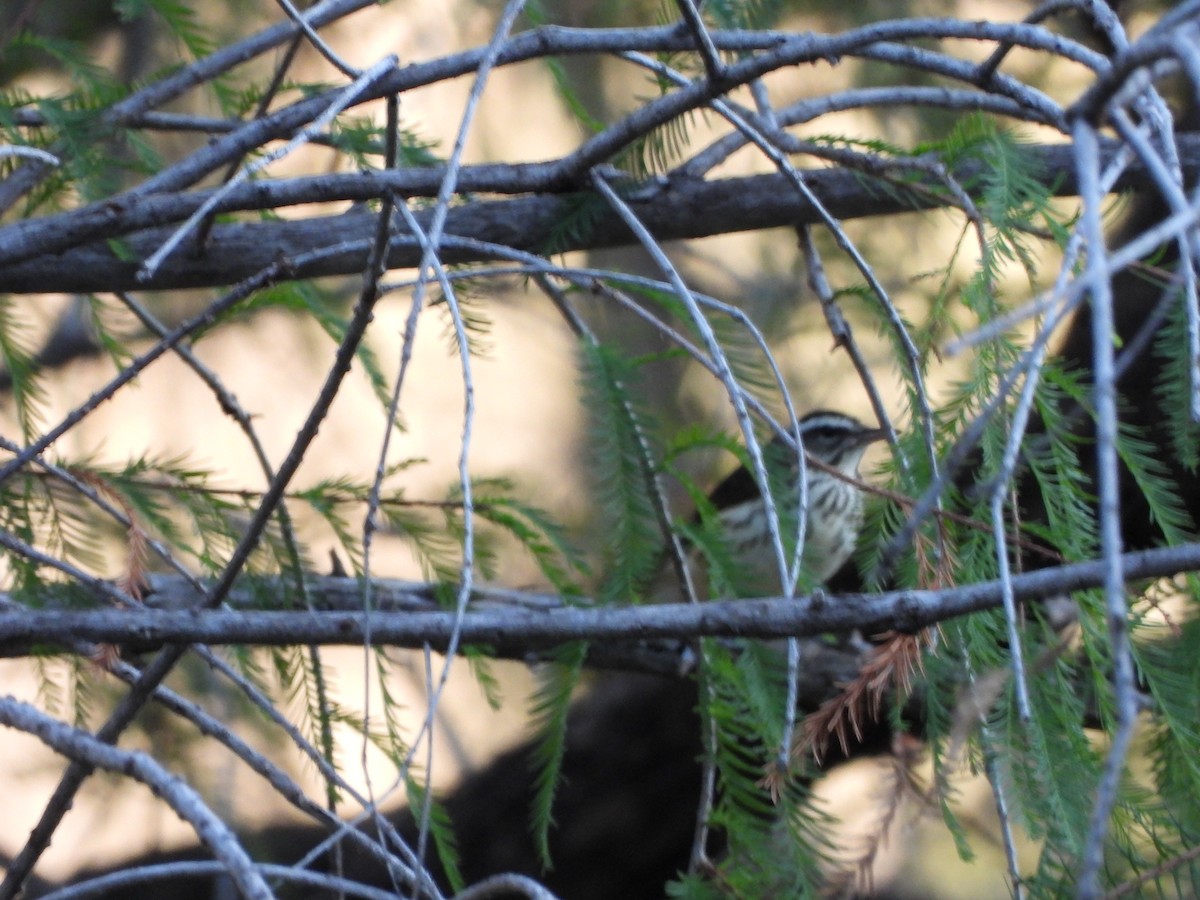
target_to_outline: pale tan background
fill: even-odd
[[[585,542],[591,525],[584,453],[586,417],[578,399],[574,339],[543,297],[505,283],[482,306],[492,322],[489,355],[474,362],[478,413],[471,459],[477,475],[511,475],[532,500],[574,527]],[[800,410],[830,405],[868,418],[866,395],[845,354],[834,353],[819,310],[806,290],[792,232],[780,231],[715,238],[669,249],[696,288],[743,306],[770,329]],[[175,359],[164,359],[65,438],[57,448],[66,458],[85,455],[117,463],[144,453],[184,456],[214,472],[218,486],[256,488],[263,482],[240,433],[201,384]],[[284,456],[331,360],[332,344],[313,323],[272,311],[213,332],[197,349],[250,411],[274,461]],[[404,473],[408,496],[440,499],[455,476],[462,423],[460,364],[449,348],[440,312],[426,313],[401,411],[408,430],[394,443],[392,460],[422,456],[429,461]],[[93,777],[64,823],[38,871],[58,879],[79,868],[194,841],[193,834],[144,790]],[[555,157],[575,148],[585,135],[564,110],[543,67],[531,64],[495,71],[470,139],[467,161],[533,161]],[[479,3],[405,0],[362,12],[323,32],[337,49],[361,66],[389,53],[411,62],[487,42],[496,13]],[[510,703],[499,713],[491,711],[463,665],[459,665],[443,708],[433,781],[442,788],[521,737],[528,675],[519,665],[498,665]],[[958,235],[962,219],[947,213],[900,217],[894,224],[852,223],[847,227],[909,318],[920,323],[937,280],[919,277],[945,264],[945,249]],[[383,424],[379,406],[358,369],[346,384],[295,482],[302,487],[320,478],[348,474],[363,481],[375,467]],[[0,739],[0,796],[4,797],[0,852],[16,853],[58,776],[62,764],[30,738],[7,731]],[[190,754],[197,784],[239,827],[252,827],[290,815],[261,783],[202,744]],[[729,426],[733,420],[718,385],[700,370],[665,371],[654,401],[668,423],[698,418]],[[586,99],[611,117],[650,91],[644,75],[626,64],[588,59],[568,61]],[[469,86],[465,77],[404,96],[403,124],[449,148]],[[851,831],[872,825],[872,761],[836,772],[821,789]],[[45,422],[52,424],[112,375],[110,363],[79,362],[50,377]],[[863,75],[855,64],[773,75],[770,86],[778,103],[844,88]],[[909,142],[917,129],[901,115],[873,116],[845,113],[814,122],[809,131]],[[381,303],[369,339],[386,372],[394,375],[409,297],[398,292]],[[897,374],[885,348],[850,300],[846,307],[894,415],[900,415]],[[350,780],[380,792],[392,784],[395,773],[379,754],[369,752],[366,772],[359,764],[360,738],[341,732],[341,761]],[[904,865],[920,867],[908,852],[925,819],[903,816],[876,873],[880,886]],[[336,670],[338,697],[353,706],[363,697],[362,653],[342,649],[325,653]],[[1029,10],[1027,3],[926,3],[932,13],[1016,21]],[[420,573],[406,547],[384,536],[374,555],[376,574],[417,577]],[[630,320],[584,300],[582,306],[607,338],[646,344]],[[44,333],[69,297],[23,297],[13,301],[19,314]],[[409,658],[412,675],[393,684],[415,727],[425,709],[419,658]],[[26,662],[0,662],[4,691],[35,699],[40,679]],[[278,174],[327,170],[336,162],[329,152],[312,148],[274,167]],[[313,560],[326,560],[329,534],[295,505]],[[653,274],[643,253],[595,253],[588,262]],[[534,585],[537,573],[524,557],[505,558],[499,578],[511,585]],[[1079,72],[1066,68],[1038,74],[1060,98],[1077,92]],[[225,10],[197,3],[197,11],[231,34],[248,31]],[[165,316],[178,315],[203,299],[201,295],[150,299]],[[306,78],[335,78],[315,53],[304,51],[297,73]],[[114,66],[123,46],[116,34],[96,37],[97,58]],[[767,171],[767,161],[743,150],[721,172]],[[796,29],[846,27],[845,20],[791,18]],[[835,286],[856,281],[845,262],[828,260]],[[963,359],[939,367],[934,387],[962,374]],[[1020,272],[1012,271],[1004,288],[1016,297],[1031,290]],[[37,71],[25,83],[36,93],[59,76]],[[579,21],[593,22],[600,7],[571,4]],[[311,783],[312,772],[290,753],[291,766]],[[705,122],[696,122],[693,147],[705,145]],[[978,817],[985,832],[992,828],[992,814],[982,805]],[[974,785],[963,790],[964,804],[987,792]],[[988,886],[994,896],[1008,896],[998,879]],[[973,263],[968,254],[959,262],[964,278]],[[116,547],[109,575],[121,569]],[[962,48],[982,59],[986,48]]]

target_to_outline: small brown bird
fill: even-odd
[[[821,584],[838,572],[853,552],[863,520],[863,501],[861,489],[829,472],[813,461],[851,478],[857,478],[859,464],[868,445],[885,437],[884,429],[868,427],[849,415],[821,409],[804,416],[799,423],[802,444],[810,462],[806,465],[808,502],[802,570],[806,582]],[[759,486],[752,473],[743,466],[730,475],[710,494],[737,562],[746,577],[746,583],[765,591],[779,588],[778,568]],[[789,484],[794,485],[799,472],[795,455],[791,453]],[[777,508],[781,508],[796,494],[775,495]],[[787,448],[778,438],[767,446],[782,451]]]

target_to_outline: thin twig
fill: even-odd
[[[276,264],[242,282],[197,315],[180,324],[149,350],[132,360],[106,385],[94,393],[36,441],[19,452],[15,457],[0,468],[0,484],[37,456],[123,387],[132,381],[149,365],[195,332],[209,326],[224,313],[257,291],[273,283],[285,266]]]
[[[52,167],[62,166],[62,160],[57,156],[39,148],[17,145],[0,145],[0,158],[24,158],[36,160]]]
[[[373,308],[379,294],[372,287],[361,296],[325,381],[288,454],[220,576],[205,602],[210,608],[218,606],[231,589],[253,551],[334,400],[373,315]],[[63,776],[37,825],[0,885],[0,900],[11,898],[41,855],[89,771],[74,762]],[[167,647],[144,669],[142,677],[120,701],[95,736],[103,742],[113,743],[130,723],[164,677],[168,675],[185,652],[186,644]],[[250,280],[197,317],[201,324],[210,322],[219,310],[228,308],[272,280],[278,267],[274,266]],[[0,482],[59,436],[53,430],[0,470]],[[151,355],[145,354],[138,360],[154,359],[199,326],[196,319],[173,331],[171,340],[160,341]],[[59,435],[108,395],[101,393],[66,418],[57,430]],[[132,379],[138,373],[131,364],[110,383],[110,391]]]
[[[1082,900],[1093,900],[1101,895],[1100,876],[1104,863],[1104,847],[1111,814],[1136,723],[1138,703],[1129,633],[1128,610],[1124,587],[1117,445],[1117,420],[1114,376],[1112,289],[1101,220],[1100,166],[1096,132],[1090,124],[1080,118],[1073,128],[1083,208],[1079,229],[1087,245],[1087,265],[1081,278],[1087,286],[1092,313],[1093,393],[1096,439],[1096,466],[1098,485],[1098,511],[1104,579],[1103,583],[1108,623],[1116,720],[1097,791],[1079,869],[1077,895]]]
[[[119,127],[138,118],[149,110],[161,106],[192,88],[218,77],[233,68],[289,40],[299,30],[294,23],[279,23],[245,39],[229,44],[116,102],[101,114],[99,124],[110,127]],[[52,167],[40,160],[21,167],[0,184],[0,214],[6,211],[48,175]],[[306,11],[304,17],[310,25],[318,27],[372,4],[376,0],[323,0]]]
[[[39,900],[85,900],[92,897],[120,896],[134,886],[163,881],[163,894],[177,890],[182,879],[206,876],[219,876],[225,872],[225,867],[217,861],[178,861],[123,869],[67,886],[43,895]],[[395,900],[395,894],[328,873],[310,871],[296,867],[259,862],[254,867],[263,877],[315,891],[326,892],[343,897],[360,897],[364,900]]]
[[[207,366],[184,344],[177,344],[173,350],[213,393],[221,409],[234,420],[245,435],[267,484],[277,477],[265,448],[255,428],[251,417],[213,371]],[[286,497],[280,497],[278,505],[279,526],[293,581],[300,603],[306,608],[311,608],[306,582],[306,575],[299,543]],[[318,649],[312,646],[309,650],[316,691],[324,754],[331,759],[333,755],[333,740],[330,725],[330,706],[327,681]],[[166,336],[167,330],[145,306],[125,292],[117,292],[117,296],[146,327],[161,338]],[[327,796],[331,811],[335,808],[336,791],[327,781]]]
[[[254,174],[286,156],[309,141],[311,136],[325,129],[343,111],[364,93],[371,85],[380,80],[397,66],[399,60],[391,54],[363,72],[355,81],[337,94],[321,114],[296,134],[283,146],[270,151],[241,170],[213,193],[139,268],[138,280],[146,281],[152,278],[159,266],[200,223],[211,214],[223,197]]]
[[[722,79],[724,66],[701,14],[693,0],[675,0],[683,20],[696,42],[696,48],[701,57],[709,80],[719,84]]]
[[[877,421],[884,430],[888,444],[893,448],[898,448],[898,439],[882,396],[867,362],[825,276],[824,264],[812,238],[811,229],[805,225],[796,229],[805,264],[809,287],[817,297],[834,342],[834,346],[845,350],[851,360],[867,394]],[[908,470],[909,461],[903,453],[896,452],[896,456],[902,469]]]
[[[115,748],[91,735],[71,727],[10,696],[0,698],[0,724],[32,734],[77,765],[81,764],[90,769],[96,767],[131,777],[145,784],[166,801],[175,812],[195,829],[196,833],[218,858],[232,878],[242,896],[254,900],[270,900],[274,896],[251,860],[228,827],[210,810],[196,791],[144,752]]]
[[[348,78],[357,79],[363,75],[363,71],[347,62],[329,46],[327,42],[318,35],[315,30],[290,0],[276,0],[288,16],[293,21],[299,26],[304,35],[317,51],[332,65]]]

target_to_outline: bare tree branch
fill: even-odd
[[[0,292],[88,292],[216,286],[239,281],[276,261],[312,255],[290,269],[294,279],[351,274],[364,270],[377,217],[366,211],[288,221],[216,224],[202,256],[182,252],[166,260],[147,281],[138,281],[139,261],[151,255],[173,231],[167,224],[188,218],[211,192],[138,198],[122,204],[109,201],[54,216],[0,227]],[[817,210],[794,191],[783,174],[716,180],[678,179],[635,186],[626,202],[658,241],[705,237],[717,234],[822,222]],[[614,212],[600,212],[586,235],[561,234],[560,225],[572,210],[593,196],[588,192],[476,201],[452,207],[447,214],[443,263],[463,263],[487,258],[475,250],[455,247],[452,238],[478,240],[531,252],[593,249],[631,244],[632,235]],[[214,208],[216,212],[272,208],[319,201],[364,201],[392,192],[408,196],[432,196],[440,183],[441,169],[288,179],[239,187]],[[881,184],[866,174],[838,169],[805,171],[805,182],[829,213],[841,220],[952,206],[955,201],[937,181],[905,188],[892,182]],[[545,190],[546,164],[463,167],[458,190],[515,193]],[[1078,193],[1069,145],[1029,146],[1031,168],[1041,171],[1060,197]],[[419,242],[405,227],[397,226],[389,249],[388,267],[416,267],[422,258]],[[1185,135],[1178,140],[1183,171],[1191,177],[1200,171],[1200,137]],[[1153,181],[1143,168],[1133,167],[1113,187],[1118,191],[1150,186]],[[975,181],[983,168],[977,162],[956,167],[951,174],[959,183]],[[1102,161],[1109,162],[1121,145],[1106,141]],[[107,241],[120,237],[125,248],[120,259]],[[432,212],[415,213],[423,228],[428,228]]]
[[[869,633],[891,630],[910,632],[950,618],[1000,606],[1003,585],[997,580],[938,590],[908,589],[876,594],[812,595],[790,599],[784,597],[629,607],[567,606],[552,596],[506,591],[476,594],[488,607],[474,603],[461,620],[462,643],[487,645],[499,657],[525,659],[531,652],[571,641],[618,641],[712,637],[778,638],[860,630]],[[29,645],[74,640],[135,644],[182,643],[290,645],[301,644],[362,644],[369,627],[370,640],[379,645],[446,648],[454,631],[455,613],[435,609],[433,585],[375,582],[376,610],[368,615],[354,610],[362,589],[354,578],[319,578],[310,583],[314,610],[263,611],[195,608],[200,598],[179,578],[156,579],[176,607],[185,596],[184,609],[20,610],[11,604],[0,617],[0,652],[26,651]],[[1025,602],[1103,585],[1106,569],[1103,560],[1057,566],[1011,577],[1014,599]],[[1200,569],[1200,543],[1125,554],[1121,559],[1126,576],[1131,579],[1163,577]]]
[[[12,697],[0,698],[0,724],[33,734],[59,753],[89,768],[96,767],[121,773],[143,782],[166,800],[178,815],[194,827],[196,832],[225,865],[243,897],[255,900],[268,900],[274,896],[229,828],[213,813],[192,788],[145,753],[112,747],[88,733],[73,728]]]
[[[337,785],[331,740],[319,750],[271,699],[203,645],[408,647],[423,650],[429,714],[410,746],[386,723],[401,785],[426,791],[441,690],[431,652],[446,653],[448,667],[465,645],[515,660],[553,659],[561,644],[586,642],[589,663],[679,675],[693,638],[791,639],[781,743],[766,729],[754,739],[782,749],[780,772],[787,771],[797,695],[808,709],[853,677],[860,646],[820,655],[827,633],[911,631],[1003,606],[1009,629],[981,635],[999,615],[940,630],[966,684],[985,677],[979,665],[1007,667],[1016,702],[1010,727],[980,707],[981,748],[1002,820],[1024,811],[992,752],[1034,747],[1040,671],[1021,661],[1021,642],[1037,643],[1016,605],[1103,588],[1109,631],[1081,650],[1098,672],[1113,667],[1114,738],[1104,772],[1093,772],[1092,820],[1077,873],[1083,894],[1096,894],[1129,739],[1141,708],[1134,688],[1131,580],[1200,571],[1200,545],[1188,527],[1158,523],[1169,548],[1121,554],[1126,472],[1136,461],[1117,457],[1119,431],[1144,411],[1118,408],[1113,395],[1127,359],[1142,353],[1167,308],[1155,299],[1141,339],[1115,354],[1117,279],[1165,240],[1169,261],[1152,274],[1182,287],[1191,409],[1200,411],[1200,309],[1195,282],[1200,136],[1178,137],[1155,84],[1176,72],[1193,102],[1200,83],[1198,0],[1182,3],[1132,43],[1107,5],[1046,2],[1022,24],[915,18],[855,25],[841,32],[717,29],[701,2],[678,0],[682,20],[655,28],[521,28],[512,0],[487,46],[368,67],[315,31],[367,5],[365,0],[322,0],[302,13],[280,0],[288,17],[83,116],[92,135],[39,99],[5,112],[0,212],[28,196],[31,212],[0,225],[0,292],[45,293],[239,286],[209,310],[170,333],[141,316],[162,339],[51,428],[32,423],[0,467],[0,483],[30,466],[46,471],[0,533],[14,571],[0,600],[0,655],[87,654],[99,644],[157,653],[142,670],[118,660],[109,670],[131,686],[92,736],[3,699],[0,721],[35,732],[74,760],[0,885],[0,900],[18,892],[93,766],[112,766],[148,782],[198,825],[251,895],[262,895],[261,872],[158,771],[112,746],[151,698],[231,752],[332,833],[295,867],[299,872],[350,829],[205,712],[159,685],[191,646],[250,698]],[[776,227],[802,230],[812,284],[869,391],[874,381],[833,304],[855,290],[898,348],[909,427],[890,428],[903,493],[923,500],[883,528],[903,550],[903,581],[938,588],[633,607],[476,585],[475,528],[488,520],[468,465],[476,386],[450,264],[506,260],[535,275],[580,333],[568,289],[617,296],[615,274],[553,267],[551,254],[640,243],[657,259],[701,340],[631,296],[618,296],[672,349],[690,354],[723,382],[741,421],[768,512],[773,494],[748,414],[791,399],[759,329],[747,328],[777,379],[777,395],[760,402],[710,322],[712,311],[732,312],[695,292],[664,252],[663,242]],[[181,354],[200,326],[274,280],[358,274],[363,283],[351,322],[336,324],[338,352],[283,463],[269,461],[228,388],[202,366],[193,369],[248,432],[269,486],[262,495],[240,494],[252,521],[227,533],[235,550],[207,583],[185,572],[126,579],[120,591],[71,557],[75,547],[59,542],[55,487],[87,498],[143,547],[139,515],[43,453],[176,343]],[[433,568],[453,585],[372,580],[371,538],[390,459],[384,439],[362,539],[333,523],[363,579],[304,575],[283,499],[366,334],[380,294],[412,288],[410,323],[394,385],[372,370],[380,396],[395,396],[380,424],[389,436],[398,418],[418,317],[436,277],[453,316],[466,402],[459,476],[462,504],[445,513],[455,546]],[[599,122],[557,159],[463,166],[463,137],[492,68],[581,57],[650,71],[659,90]],[[938,339],[890,303],[886,277],[841,224],[848,219],[947,207],[967,217],[940,293],[953,296],[960,250],[983,257],[961,307],[980,319],[975,339],[985,377],[939,407],[926,378]],[[1062,463],[1082,541],[1048,537],[1073,563],[1017,574],[1011,537],[1026,528],[1020,473],[1040,463],[1024,436],[1059,408],[1053,387],[1038,395],[1052,334],[1072,314],[1092,315],[1089,347],[1096,447]],[[894,148],[891,133],[819,137],[799,127],[836,111],[893,105],[929,107],[1040,127],[1067,142],[1018,148],[999,125],[956,133],[935,154]],[[162,106],[274,48],[306,40],[354,82],[284,89],[290,53],[255,102],[225,104],[215,119],[163,111]],[[420,89],[475,76],[455,150],[435,168],[401,168],[399,104]],[[121,168],[130,179],[122,193],[90,177],[80,138],[132,146],[140,130],[210,131],[148,176]],[[1065,247],[1052,295],[1007,318],[995,269],[1004,257],[1037,268],[1021,242],[1029,236]],[[894,71],[897,83],[781,102],[772,82],[788,68],[836,65],[844,58]],[[382,829],[366,850],[397,866],[392,883],[443,896],[426,878],[423,853],[434,822],[430,794],[419,795],[416,854],[386,829],[372,786],[365,797],[349,792]],[[937,519],[979,444],[992,515],[985,553]],[[1112,251],[1100,232],[1102,206],[1111,192],[1136,188],[1167,206]],[[252,182],[271,162],[310,140],[369,171]],[[1016,48],[1044,65],[1068,64],[1085,82],[1067,97],[1025,82]],[[682,154],[670,131],[711,110],[734,127]],[[1070,8],[1089,22],[1109,56],[1040,24]],[[0,324],[16,400],[30,379],[12,319]],[[255,577],[243,571],[258,544],[273,545],[276,504],[288,553]],[[721,736],[714,719],[715,681],[700,696],[711,790]],[[811,225],[829,232],[854,274],[827,278]],[[705,179],[743,148],[778,174]],[[388,128],[352,136],[342,112],[376,113],[386,100]],[[364,653],[363,769],[372,723],[371,665],[386,656]],[[1079,219],[1067,222],[1034,183],[1081,198]],[[724,801],[701,802],[692,859],[707,859],[708,818]],[[343,215],[262,215],[311,203],[356,203]],[[1089,487],[1098,487],[1104,542],[1088,542]],[[773,521],[783,596],[797,579]],[[327,737],[332,716],[316,663],[317,718]],[[541,892],[537,883],[511,878],[474,889]],[[1012,890],[1023,894],[1013,835],[1005,823]],[[1027,348],[1005,332],[1036,314]],[[380,283],[387,268],[417,269],[402,286]],[[482,280],[515,270],[509,263],[461,272]],[[567,594],[575,581],[544,564],[547,578]],[[528,517],[553,539],[559,526],[537,510]],[[1098,600],[1080,615],[1086,627],[1097,624]],[[191,500],[209,489],[189,483],[177,492]],[[1034,509],[1028,532],[1054,522]],[[458,597],[453,612],[437,601],[451,587]],[[658,518],[672,532],[672,511],[664,501]],[[199,189],[225,169],[224,186]],[[957,687],[931,677],[931,693]],[[636,534],[651,552],[666,543]],[[424,751],[424,776],[408,767]],[[145,574],[141,554],[126,569]]]

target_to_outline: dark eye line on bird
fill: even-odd
[[[815,410],[799,421],[800,441],[806,456],[807,505],[803,568],[817,584],[831,577],[852,555],[863,520],[863,503],[857,467],[868,445],[887,436],[883,429],[865,425],[851,416],[827,410]],[[771,526],[759,481],[746,467],[741,467],[721,482],[709,496],[749,582],[766,589],[779,578],[771,536]],[[794,450],[783,460],[793,482],[798,477],[800,467]],[[789,443],[778,437],[768,444],[768,452],[778,452]]]
[[[857,474],[858,453],[870,444],[886,437],[886,431],[881,428],[872,428],[847,415],[819,408],[803,416],[799,422],[801,442],[805,450],[805,464],[817,471],[827,473],[840,481],[860,489],[866,487]],[[741,466],[725,477],[708,496],[718,510],[757,498],[761,492],[755,475],[746,466]],[[786,450],[790,455],[796,452],[789,433],[788,439],[779,435],[767,443],[766,447]],[[853,471],[846,471],[842,466],[846,453],[855,453]],[[828,451],[828,443],[838,441],[833,454]]]

